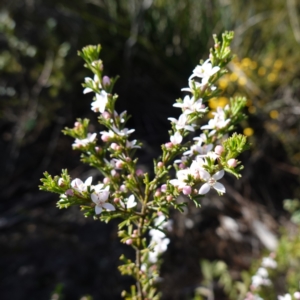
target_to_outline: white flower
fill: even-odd
[[[200,128],[203,129],[213,129],[213,130],[210,135],[215,133],[216,131],[216,129],[220,129],[225,127],[229,124],[230,120],[231,119],[225,119],[225,112],[223,108],[219,107],[218,107],[216,112],[213,113],[214,117],[213,119],[209,120],[208,125],[205,125]]]
[[[181,134],[179,133],[181,132],[177,132],[172,136],[170,136],[170,140],[172,143],[172,144],[176,145],[181,143],[183,138]]]
[[[102,140],[106,138],[108,139],[113,138],[114,138],[115,134],[112,130],[107,131],[109,132],[105,131],[101,131],[101,133],[100,131],[101,137]]]
[[[95,89],[98,88],[100,89],[101,88],[101,84],[99,79],[97,75],[94,75],[94,79],[93,79],[89,77],[85,77],[85,83],[93,82],[92,83],[92,84]],[[90,92],[94,92],[93,91],[91,88],[87,87],[83,90],[84,95],[85,94]]]
[[[190,167],[190,174],[196,179],[202,178],[201,177],[201,173],[204,169],[203,170],[203,165],[207,164],[206,163],[204,159],[199,156],[197,156],[192,162],[191,166]]]
[[[264,268],[260,267],[257,271],[256,274],[259,276],[267,278],[268,276],[268,271]]]
[[[191,156],[195,154],[204,155],[206,155],[213,147],[213,145],[211,144],[206,145],[202,145],[203,141],[201,138],[197,138],[198,142],[195,144],[191,146],[190,150],[189,150],[185,152],[184,151],[184,155],[188,155]],[[196,139],[195,137],[194,139]]]
[[[127,111],[123,111],[119,116],[117,112],[118,111],[114,111],[114,116],[116,119],[119,118],[121,123],[124,123],[125,121],[124,115],[128,114],[127,113]]]
[[[175,126],[177,130],[184,129],[191,131],[195,131],[194,130],[193,126],[189,125],[187,125],[188,120],[186,115],[185,114],[181,114],[179,117],[179,119],[177,120],[174,118],[169,118],[167,119],[176,124],[176,126]]]
[[[269,257],[264,257],[262,261],[261,265],[266,268],[270,268],[274,269],[277,268],[277,263],[273,258]]]
[[[190,80],[195,77],[203,78],[202,79],[202,84],[205,84],[210,80],[208,79],[220,70],[220,67],[217,66],[213,67],[209,59],[202,64],[204,65],[198,65],[193,71],[193,75],[188,79]]]
[[[78,178],[74,179],[71,183],[71,187],[77,191],[81,193],[86,192],[89,185],[90,187],[92,182],[92,177],[88,177],[84,183]]]
[[[109,187],[104,188],[106,189],[101,190],[96,193],[92,193],[91,196],[91,200],[96,204],[95,208],[95,212],[96,214],[100,214],[103,210],[103,208],[107,210],[108,211],[115,211],[115,207],[111,204],[106,202],[109,196]]]
[[[254,275],[253,277],[252,275],[252,279],[251,286],[256,289],[257,288],[260,286],[264,285],[265,286],[270,286],[272,284],[270,280],[271,279],[265,278],[264,278],[258,275]]]
[[[186,115],[197,111],[198,112],[206,112],[206,110],[203,105],[202,103],[202,99],[197,99],[199,100],[195,101],[194,97],[187,96],[189,95],[185,96],[182,103],[177,103],[173,104],[174,107],[178,107],[182,108],[184,114],[186,114]]]
[[[137,140],[130,141],[126,140],[126,147],[131,149],[136,148],[142,148],[138,145],[136,145],[137,141]]]
[[[88,144],[93,142],[95,139],[97,135],[96,133],[90,134],[92,133],[88,133],[87,138],[83,139],[78,139],[76,138],[73,144],[72,143],[73,148],[78,148],[87,146]]]
[[[160,255],[167,250],[168,245],[170,242],[171,241],[167,238],[162,238],[164,239],[154,240],[152,246],[154,243],[153,251],[150,251],[148,257],[149,261],[152,263],[156,263],[158,259],[159,254]]]
[[[185,169],[183,170],[179,170],[176,175],[178,179],[174,179],[170,180],[170,183],[175,186],[181,189],[186,186],[187,186],[187,183],[184,181],[188,179],[188,175],[190,174],[190,170],[189,169]]]
[[[204,85],[200,84],[202,83],[196,82],[193,80],[189,80],[189,87],[187,88],[182,88],[181,91],[187,91],[192,93],[194,88],[194,84],[195,86],[195,88],[198,89],[202,87]]]
[[[211,188],[213,188],[217,191],[221,193],[225,193],[226,191],[224,185],[216,181],[223,177],[225,173],[224,170],[221,170],[217,172],[212,176],[205,170],[200,170],[200,177],[206,181],[206,183],[202,185],[199,191],[199,194],[203,195],[209,192]]]
[[[106,106],[108,102],[108,93],[106,91],[102,90],[99,95],[97,92],[96,96],[96,100],[91,103],[92,109],[94,112],[98,112],[103,113],[105,110]]]
[[[127,209],[129,209],[135,207],[137,205],[137,201],[136,203],[135,198],[133,194],[132,195],[127,198],[129,199],[124,199],[124,202],[122,201],[119,202],[122,208]]]
[[[279,295],[278,298],[278,300],[292,300],[292,296],[290,294],[286,294],[283,296]]]
[[[112,129],[117,135],[122,136],[127,136],[133,132],[135,131],[135,129],[131,129],[125,128],[120,130],[114,125],[113,124]]]

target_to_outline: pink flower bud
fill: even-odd
[[[157,163],[157,167],[160,168],[164,166],[163,161],[162,163],[161,161]]]
[[[77,129],[81,127],[81,123],[79,122],[75,122],[74,125],[75,129]]]
[[[119,160],[119,161],[116,162],[116,168],[121,169],[123,168],[124,163],[123,162]]]
[[[180,163],[179,166],[180,169],[185,169],[185,165],[182,163]]]
[[[127,241],[126,239],[126,244],[129,245],[131,245],[133,241],[132,239],[128,239]]]
[[[166,199],[169,203],[170,202],[173,200],[173,196],[169,195],[166,197]]]
[[[141,169],[137,169],[136,171],[136,175],[139,176],[143,176],[144,174],[144,173]]]
[[[59,178],[58,183],[59,186],[62,187],[65,185],[63,178]]]
[[[169,142],[165,144],[165,146],[167,149],[171,149],[173,147],[173,143]]]
[[[102,113],[102,117],[107,120],[111,118],[111,116],[109,112],[105,111]]]
[[[65,195],[70,196],[74,196],[74,191],[72,189],[68,189],[67,191],[66,189]]]
[[[101,138],[103,140],[101,141],[108,142],[110,138],[109,134],[106,133],[102,134]]]
[[[120,191],[122,192],[126,192],[127,190],[125,185],[124,184],[120,186]]]
[[[186,186],[182,188],[184,189],[182,191],[184,195],[190,195],[192,191],[192,188],[190,186]]]
[[[119,145],[117,145],[116,150],[119,151],[123,148]]]
[[[116,150],[116,149],[118,145],[115,143],[111,143],[110,147],[114,150]]]
[[[161,187],[161,192],[165,193],[167,189],[167,185],[165,184],[164,183]]]
[[[236,167],[237,163],[237,160],[233,158],[231,159],[229,159],[227,163],[228,163],[228,166],[232,168]]]
[[[110,85],[111,82],[109,77],[108,76],[104,76],[102,80],[103,85],[106,86]]]
[[[101,147],[96,146],[95,149],[95,150],[97,153],[101,152],[102,148],[101,150]]]
[[[215,148],[215,150],[214,150],[216,154],[221,155],[224,151],[224,150],[223,146],[219,145],[218,144]]]
[[[121,198],[114,198],[113,202],[114,200],[114,203],[119,203],[120,199]]]
[[[159,197],[161,194],[161,193],[160,189],[157,189],[154,195],[155,197]]]
[[[130,157],[126,157],[126,162],[131,162],[131,158]]]
[[[110,181],[111,180],[107,177],[106,176],[103,180],[104,185],[105,184],[108,184]]]

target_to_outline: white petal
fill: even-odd
[[[85,184],[86,186],[90,186],[92,182],[92,176],[90,176],[90,177],[86,179]]]
[[[99,193],[98,192],[98,196],[101,202],[103,202],[107,200],[109,196],[109,191],[104,190],[102,191]]]
[[[115,211],[115,207],[111,204],[109,203],[105,203],[101,206],[104,208],[108,211]]]
[[[89,132],[88,138],[89,142],[93,142],[95,139],[97,135],[97,133],[90,134]]]
[[[226,192],[226,190],[223,184],[222,184],[218,182],[217,181],[214,185],[213,183],[213,188],[219,192],[224,193]]]
[[[98,196],[96,194],[92,193],[91,195],[91,199],[95,204],[99,204],[100,201],[99,200]]]
[[[86,94],[92,92],[94,91],[90,88],[86,88],[83,90],[83,94]]]
[[[207,181],[208,180],[212,177],[210,175],[206,170],[202,169],[201,171],[200,169],[200,174],[201,178]]]
[[[96,214],[100,214],[102,211],[103,210],[102,207],[98,206],[95,206],[95,212]]]
[[[80,179],[76,178],[77,179],[74,179],[71,183],[72,188],[77,189],[78,189],[79,186],[83,185],[83,183]]]
[[[94,186],[93,187],[94,191],[97,193],[99,193],[103,187],[103,184],[98,184]]]
[[[181,183],[182,182],[177,179],[173,179],[169,181],[171,185],[172,184],[174,186],[179,186]]]
[[[217,180],[221,179],[224,175],[225,174],[224,170],[221,170],[217,172],[212,176],[215,180]]]
[[[176,103],[172,105],[175,107],[182,107],[185,105],[182,103]]]
[[[191,131],[195,131],[193,127],[194,126],[186,125],[183,127],[187,130]]]
[[[171,117],[167,119],[170,120],[172,122],[177,123],[177,119],[173,118],[172,119]]]
[[[210,185],[207,183],[206,183],[202,185],[199,191],[199,194],[203,195],[209,192],[210,190]]]

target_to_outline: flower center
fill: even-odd
[[[211,177],[208,181],[208,184],[212,186],[213,185],[217,182],[216,181],[215,179]]]

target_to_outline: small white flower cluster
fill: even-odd
[[[92,133],[88,133],[87,137],[84,139],[80,139],[76,138],[73,144],[72,145],[72,146],[74,149],[84,147],[93,142],[94,142],[97,135],[96,133],[90,134]]]
[[[106,106],[108,102],[108,93],[104,90],[102,88],[101,82],[97,75],[96,76],[95,74],[94,79],[87,77],[85,79],[85,83],[88,84],[92,85],[95,90],[96,90],[100,89],[100,93],[96,93],[96,100],[92,102],[91,107],[91,109],[95,112],[97,112],[104,113]],[[88,87],[86,88],[85,88],[83,92],[84,94],[89,93],[94,91],[94,90]],[[103,78],[103,85],[107,82],[109,82],[109,78],[105,75]]]
[[[220,155],[224,150],[222,146],[217,146],[212,152],[213,144],[207,143],[207,139],[215,134],[219,130],[225,127],[230,123],[230,119],[225,117],[228,107],[223,108],[218,107],[216,112],[213,112],[214,118],[210,120],[208,124],[201,127],[202,129],[211,131],[206,134],[202,134],[198,137],[194,138],[195,142],[188,151],[186,151],[181,159],[176,161],[181,169],[177,173],[177,179],[170,180],[170,183],[176,187],[185,194],[188,195],[192,193],[192,187],[187,183],[189,175],[198,182],[204,182],[197,193],[203,195],[208,193],[212,187],[220,193],[225,193],[225,187],[217,181],[224,176],[224,170],[218,170],[214,175],[209,174],[205,168],[208,164],[206,159],[214,160],[218,159]],[[170,138],[171,143],[164,145],[168,148],[181,144],[183,138],[182,134],[184,130],[193,131],[195,126],[192,122],[191,114],[196,112],[201,113],[205,113],[208,111],[202,103],[202,99],[195,99],[194,96],[185,96],[182,103],[175,103],[173,106],[181,108],[183,112],[177,120],[173,118],[168,118],[175,126],[176,131]],[[194,89],[203,88],[207,87],[210,78],[220,70],[218,66],[213,67],[209,59],[201,65],[198,65],[194,70],[192,75],[189,79],[189,87],[181,90],[190,92],[195,95]],[[235,167],[237,162],[235,159],[231,161],[231,167]],[[186,167],[190,157],[194,157],[189,167]],[[200,78],[202,82],[196,82],[192,79],[196,77]]]
[[[92,185],[92,177],[88,177],[85,182],[78,178],[72,180],[70,189],[66,190],[65,195],[61,195],[62,198],[66,198],[68,196],[74,196],[74,191],[82,195],[89,193],[91,199],[95,205],[95,213],[100,215],[104,208],[107,211],[115,211],[115,207],[111,203],[107,202],[110,194],[109,190],[109,186],[104,187],[104,184],[100,183],[96,185]],[[65,184],[63,179],[59,177],[58,184],[59,186],[63,186]]]
[[[160,255],[166,251],[169,243],[170,243],[170,239],[166,237],[166,235],[164,232],[165,229],[169,231],[171,231],[172,225],[171,220],[167,221],[165,215],[162,214],[156,218],[154,222],[154,224],[156,228],[149,231],[149,234],[151,238],[149,245],[153,250],[149,252],[149,254],[148,259],[150,263],[155,263],[157,262]]]
[[[193,96],[186,95],[182,102],[178,102],[172,105],[175,107],[180,107],[184,113],[179,116],[178,120],[174,118],[168,118],[171,122],[175,124],[176,132],[171,138],[171,143],[176,145],[182,143],[182,134],[178,131],[183,130],[194,131],[194,124],[191,124],[191,119],[188,115],[195,113],[206,113],[207,111],[203,102],[201,98],[197,99]],[[218,66],[213,67],[209,60],[206,60],[202,65],[198,65],[193,71],[193,75],[189,79],[189,88],[183,88],[182,91],[187,91],[193,93],[193,87],[200,88],[206,86],[208,83],[210,78],[220,70]],[[197,77],[201,79],[201,83],[193,81],[193,77]]]
[[[279,300],[292,300],[292,298],[291,294],[288,293],[283,296],[280,295],[276,298]],[[298,299],[296,300],[300,299],[300,292],[298,291],[296,291],[293,295],[294,299]]]
[[[268,273],[267,268],[272,269],[276,269],[277,267],[277,263],[272,256],[274,255],[272,254],[268,257],[264,257],[262,260],[261,265],[254,276],[252,276],[251,288],[253,291],[260,287],[264,285],[267,286],[271,285],[271,282],[269,278],[268,279],[269,274]]]
[[[110,203],[107,202],[110,193],[109,190],[109,185],[104,188],[104,184],[91,185],[92,181],[92,177],[89,177],[84,183],[79,179],[78,178],[74,179],[71,183],[71,187],[75,190],[81,193],[88,191],[89,188],[92,193],[90,195],[91,199],[95,204],[95,213],[100,215],[103,210],[103,208],[108,211],[115,211],[115,207]]]

